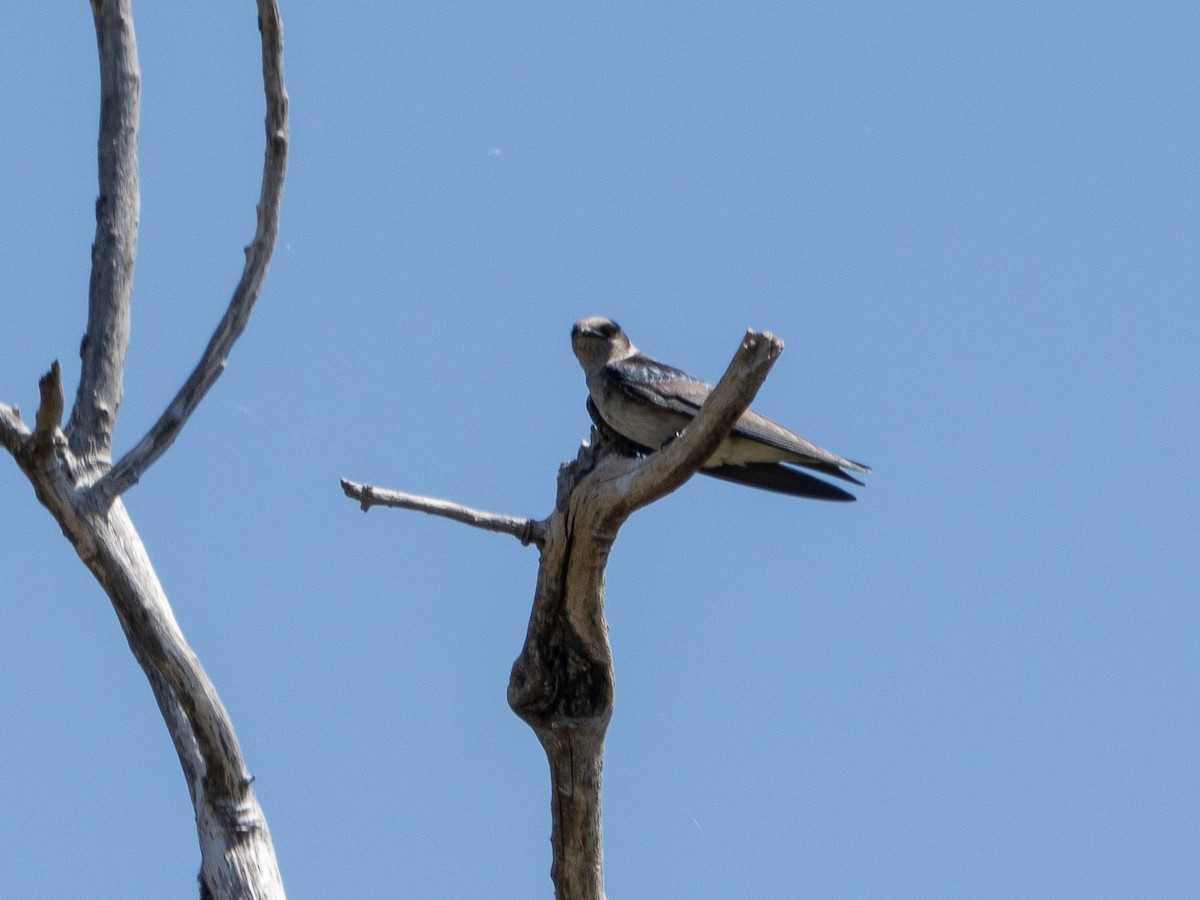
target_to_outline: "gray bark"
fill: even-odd
[[[0,403],[0,442],[11,454],[80,557],[108,594],[133,654],[145,672],[176,749],[194,806],[201,852],[200,895],[213,898],[284,898],[284,890],[269,832],[230,719],[213,686],[179,628],[161,584],[120,497],[168,447],[225,366],[227,354],[244,327],[264,279],[275,243],[287,152],[287,99],[283,84],[281,23],[274,0],[258,0],[267,111],[267,147],[256,233],[229,308],[192,375],[148,435],[115,468],[111,463],[112,438],[122,397],[140,202],[137,163],[140,79],[130,0],[92,0],[100,62],[101,98],[97,224],[81,372],[74,408],[64,431],[62,424],[65,400],[59,363],[39,382],[40,402],[32,431],[15,408]]]

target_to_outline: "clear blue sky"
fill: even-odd
[[[606,760],[606,864],[612,898],[1179,898],[1200,896],[1200,636],[1196,443],[1200,422],[1199,11],[1194,3],[606,4],[284,3],[293,146],[279,248],[259,307],[225,374],[169,455],[126,497],[182,624],[232,713],[268,816],[291,897],[550,898],[548,777],[542,749],[504,703],[508,673],[525,633],[537,556],[514,541],[408,512],[359,512],[337,487],[341,475],[539,518],[551,510],[556,468],[588,434],[584,383],[567,341],[576,317],[609,314],[650,354],[715,380],[748,326],[774,330],[788,345],[755,405],[821,444],[876,467],[855,506],[799,502],[701,479],[630,520],[608,566],[608,607],[619,689]],[[0,460],[0,892],[9,897],[193,897],[199,857],[186,788],[156,708],[107,602],[11,461]],[[233,289],[251,233],[263,145],[255,11],[245,4],[137,4],[144,83],[142,228],[120,450],[138,440],[189,371]],[[33,415],[37,378],[56,357],[77,378],[95,201],[96,62],[90,11],[83,2],[9,8],[0,66],[4,216],[0,220],[0,398]]]

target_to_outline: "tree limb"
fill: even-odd
[[[99,496],[110,499],[123,493],[135,484],[145,472],[172,444],[200,402],[224,370],[233,345],[244,331],[266,275],[277,238],[289,140],[288,103],[283,74],[283,32],[277,4],[272,0],[258,0],[260,33],[262,41],[263,79],[267,105],[266,126],[266,147],[255,235],[246,252],[246,260],[241,278],[233,293],[230,303],[193,372],[149,432],[95,484]]]
[[[98,159],[99,195],[96,202],[96,233],[93,245],[87,328],[81,349],[82,368],[75,403],[66,431],[71,452],[88,465],[106,466],[110,460],[113,432],[123,392],[122,379],[129,338],[130,302],[138,233],[140,201],[137,149],[140,107],[140,74],[130,0],[92,0],[98,45],[101,95]]]
[[[93,492],[76,489],[57,469],[31,474],[39,500],[50,510],[81,558],[107,593],[135,658],[145,672],[181,762],[194,807],[201,849],[201,876],[212,897],[221,900],[246,897],[283,899],[284,891],[265,816],[254,792],[232,722],[212,683],[180,629],[138,533],[119,499],[101,506]]]
[[[535,543],[540,546],[544,538],[542,523],[535,520],[492,513],[476,509],[441,499],[405,493],[341,479],[341,486],[348,497],[358,500],[364,513],[375,505],[419,511],[453,520],[485,530],[513,535],[524,545]]]
[[[267,102],[267,146],[257,228],[237,290],[196,371],[148,437],[115,470],[109,469],[112,433],[121,399],[139,202],[136,153],[140,80],[129,0],[92,0],[101,67],[100,189],[82,373],[66,437],[61,429],[64,404],[61,366],[56,362],[39,383],[41,399],[32,432],[13,407],[0,405],[0,441],[10,451],[80,557],[108,594],[132,651],[147,676],[182,765],[194,806],[201,851],[201,896],[215,900],[283,900],[284,889],[269,831],[230,719],[212,683],[181,632],[143,543],[118,496],[164,451],[222,369],[229,349],[243,329],[261,286],[275,242],[287,147],[287,101],[282,79],[282,34],[275,0],[258,0]]]

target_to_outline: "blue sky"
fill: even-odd
[[[1200,422],[1200,178],[1197,173],[1200,11],[1192,4],[633,4],[389,4],[284,4],[293,147],[278,251],[258,309],[225,374],[170,452],[126,498],[182,624],[232,713],[270,822],[290,896],[549,897],[549,794],[544,754],[503,698],[530,608],[537,556],[512,540],[406,512],[360,512],[337,488],[344,476],[518,515],[548,514],[558,467],[588,434],[584,381],[568,345],[572,321],[609,314],[651,355],[715,380],[748,326],[775,331],[788,345],[755,405],[821,444],[876,467],[856,505],[808,504],[702,478],[625,525],[608,567],[608,609],[618,680],[605,774],[606,871],[610,897],[1195,897],[1200,891],[1198,487],[1192,449]],[[105,898],[191,896],[199,857],[186,788],[155,706],[105,599],[12,463],[0,464],[0,712],[0,867],[5,895]],[[120,450],[142,436],[194,363],[234,286],[252,229],[261,157],[262,110],[253,4],[141,5],[137,11],[143,76],[142,225]],[[5,215],[0,223],[0,398],[33,415],[37,378],[57,357],[73,382],[84,321],[95,190],[96,60],[88,6],[14,7],[0,64]]]

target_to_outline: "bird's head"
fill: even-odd
[[[632,355],[636,350],[620,326],[612,320],[604,317],[595,316],[582,319],[574,324],[571,335],[572,349],[585,373],[589,376],[600,371],[604,366]]]

